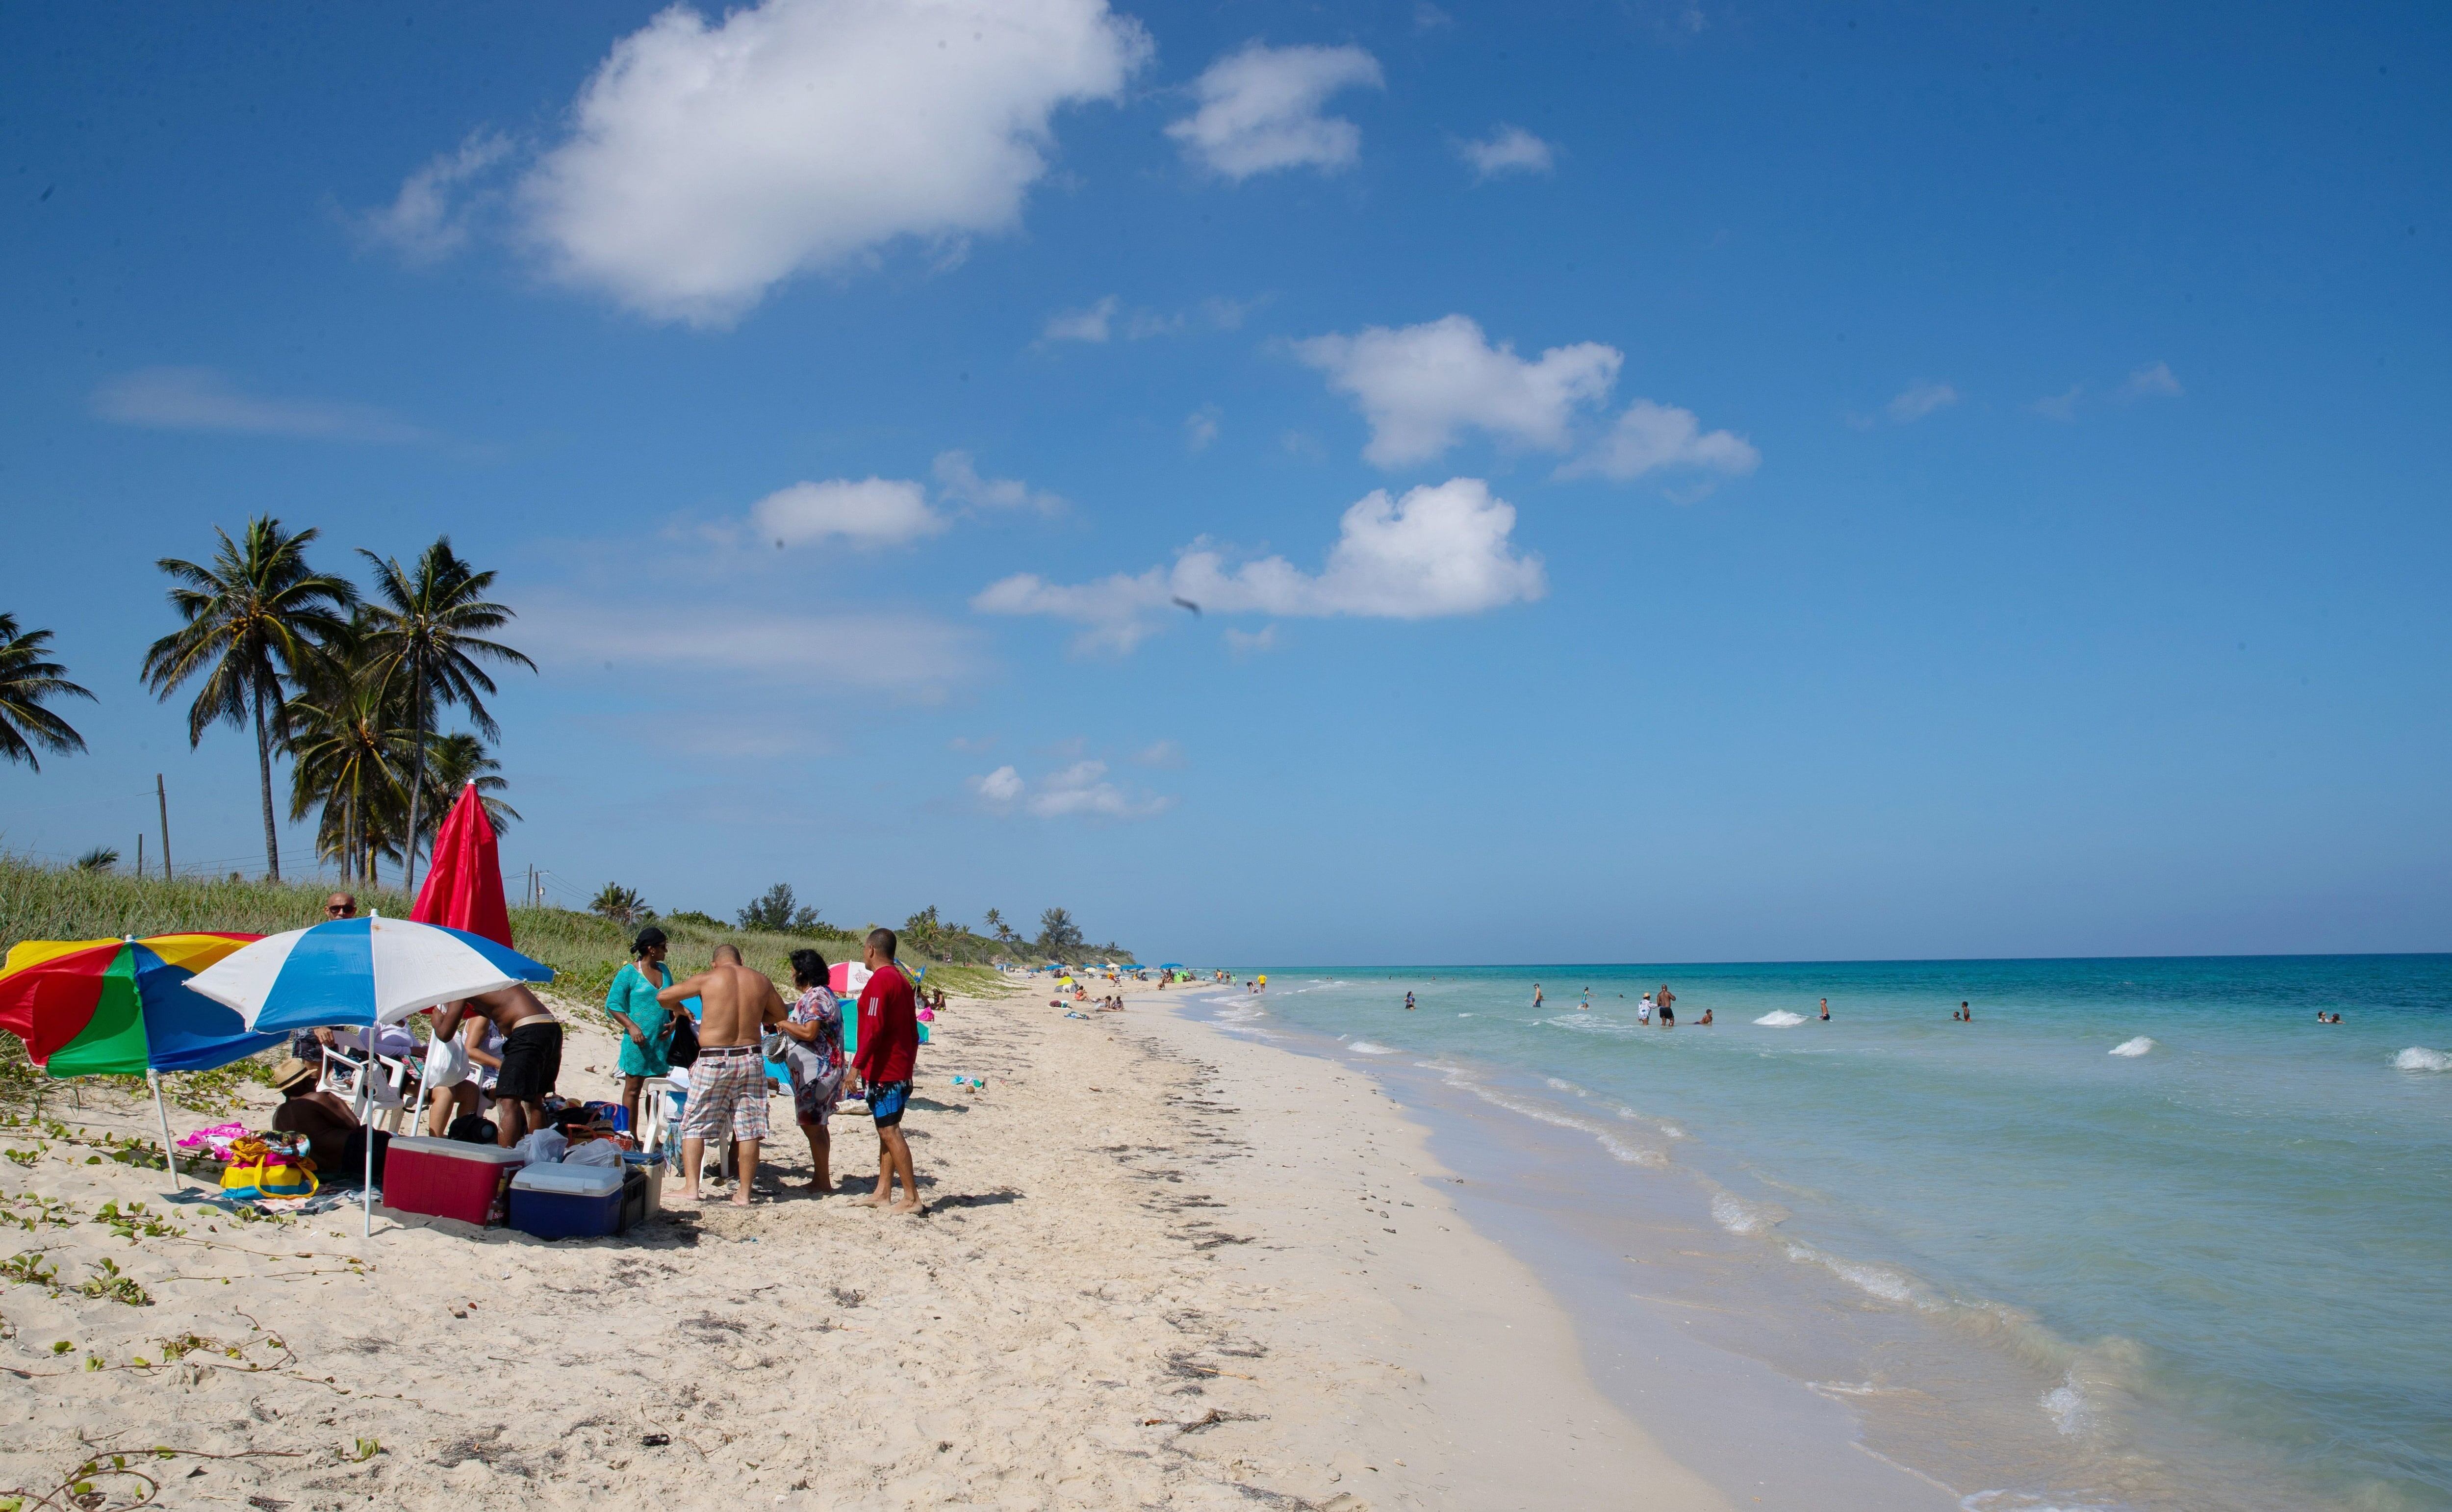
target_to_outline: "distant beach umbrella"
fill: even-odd
[[[0,1028],[23,1040],[30,1060],[55,1078],[88,1075],[146,1075],[151,1083],[162,1125],[167,1170],[178,1181],[159,1073],[210,1069],[247,1058],[281,1044],[281,1035],[252,1030],[232,1008],[188,989],[194,973],[230,956],[261,937],[244,933],[188,933],[135,939],[71,942],[23,942],[10,949],[0,970]]]

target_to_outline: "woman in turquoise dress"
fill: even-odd
[[[623,1103],[631,1131],[639,1129],[639,1104],[645,1080],[668,1075],[669,1011],[657,1002],[657,992],[672,984],[672,977],[662,964],[667,951],[667,938],[662,930],[651,925],[640,931],[633,944],[633,962],[622,967],[609,986],[604,1008],[616,1030],[623,1034],[617,1064],[623,1076]]]

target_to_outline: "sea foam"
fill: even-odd
[[[2157,1048],[2157,1042],[2146,1036],[2139,1036],[2128,1040],[2110,1049],[2107,1053],[2113,1056],[2130,1058],[2143,1057]]]
[[[1804,1016],[1785,1010],[1775,1010],[1753,1021],[1756,1025],[1778,1027],[1793,1026],[1806,1022]]]
[[[2398,1052],[2392,1064],[2399,1069],[2414,1071],[2452,1071],[2452,1053],[2425,1047],[2409,1047]]]
[[[1384,1055],[1397,1053],[1394,1048],[1364,1040],[1357,1039],[1350,1043],[1347,1047],[1356,1053],[1368,1055]]]

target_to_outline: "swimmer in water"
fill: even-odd
[[[1819,1017],[1822,1022],[1829,1022],[1830,1018],[1827,997],[1820,1000],[1820,1008]]]
[[[1579,1008],[1583,1011],[1589,1011],[1592,1005],[1591,1001],[1591,990],[1588,986],[1583,991]]]
[[[1533,991],[1532,1005],[1536,1010],[1543,1005],[1544,996],[1541,985],[1535,982]]]
[[[1410,990],[1405,994],[1404,1006],[1407,1011],[1414,1011],[1416,1006],[1414,994]]]
[[[1713,1024],[1712,1009],[1707,1008],[1698,1022],[1699,1026],[1710,1026]]]

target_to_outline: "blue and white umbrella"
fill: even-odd
[[[418,1011],[524,982],[550,982],[554,970],[489,939],[465,930],[377,916],[336,921],[264,938],[232,953],[188,980],[187,987],[238,1011],[249,1031],[275,1033],[330,1025],[396,1024]],[[373,1132],[366,1137],[365,1225],[371,1234]]]
[[[397,1024],[416,1012],[520,983],[551,981],[553,969],[484,937],[449,927],[374,916],[331,922],[270,936],[241,948],[187,981],[187,987],[237,1010],[251,1032],[273,1033],[341,1025]]]

